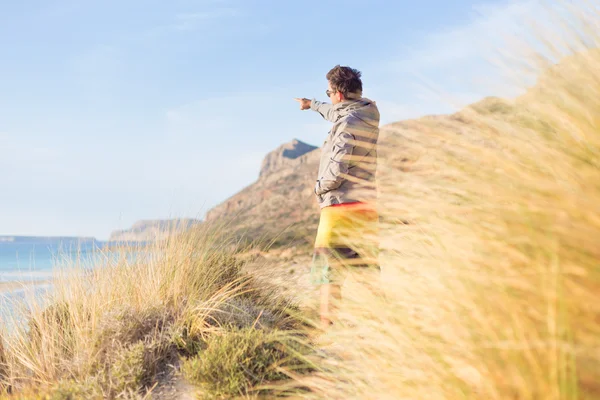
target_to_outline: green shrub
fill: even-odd
[[[221,335],[214,335],[208,340],[206,349],[201,351],[195,356],[184,361],[182,368],[184,376],[191,382],[201,386],[215,396],[222,396],[245,395],[253,391],[261,392],[265,391],[259,385],[288,378],[282,368],[292,368],[305,371],[309,369],[308,365],[303,359],[302,355],[307,353],[306,347],[302,346],[290,336],[283,336],[274,333],[252,328],[246,328],[227,332]]]
[[[172,340],[171,325],[173,319],[167,309],[152,309],[137,313],[129,308],[125,308],[117,312],[107,314],[104,319],[94,347],[97,353],[96,361],[92,367],[92,372],[98,377],[105,394],[111,398],[128,393],[132,394],[139,393],[145,388],[150,387],[155,380],[156,376],[166,368],[166,364],[177,357],[176,347]]]
[[[102,390],[96,378],[89,378],[80,381],[76,381],[71,379],[59,381],[46,395],[39,397],[47,400],[65,400],[88,399],[103,399]]]

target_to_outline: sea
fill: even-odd
[[[95,240],[80,241],[75,239],[47,239],[25,238],[11,238],[12,240],[0,240],[0,282],[25,282],[46,281],[50,279],[56,269],[72,264],[78,260],[87,259],[97,253],[106,244]]]

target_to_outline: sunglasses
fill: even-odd
[[[333,94],[337,92],[338,91],[333,90],[335,91],[332,91],[328,89],[325,92],[327,96],[328,97],[329,97]]]

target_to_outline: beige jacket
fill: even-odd
[[[332,205],[360,201],[372,201],[376,198],[375,177],[377,158],[377,145],[380,115],[375,102],[365,98],[354,100],[347,100],[334,105],[321,102],[313,99],[311,103],[311,109],[321,114],[323,118],[334,123],[322,147],[319,170],[314,190],[321,208]]]

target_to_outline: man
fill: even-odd
[[[323,145],[318,175],[314,189],[321,211],[319,226],[316,239],[311,273],[314,283],[322,285],[320,315],[323,326],[328,328],[334,317],[335,302],[341,300],[341,286],[347,273],[379,271],[378,261],[377,230],[378,216],[374,206],[376,195],[375,177],[380,116],[375,102],[362,97],[361,73],[356,69],[338,65],[327,73],[328,87],[326,93],[332,104],[296,97],[302,111],[310,109],[317,112],[325,119],[334,123]]]

